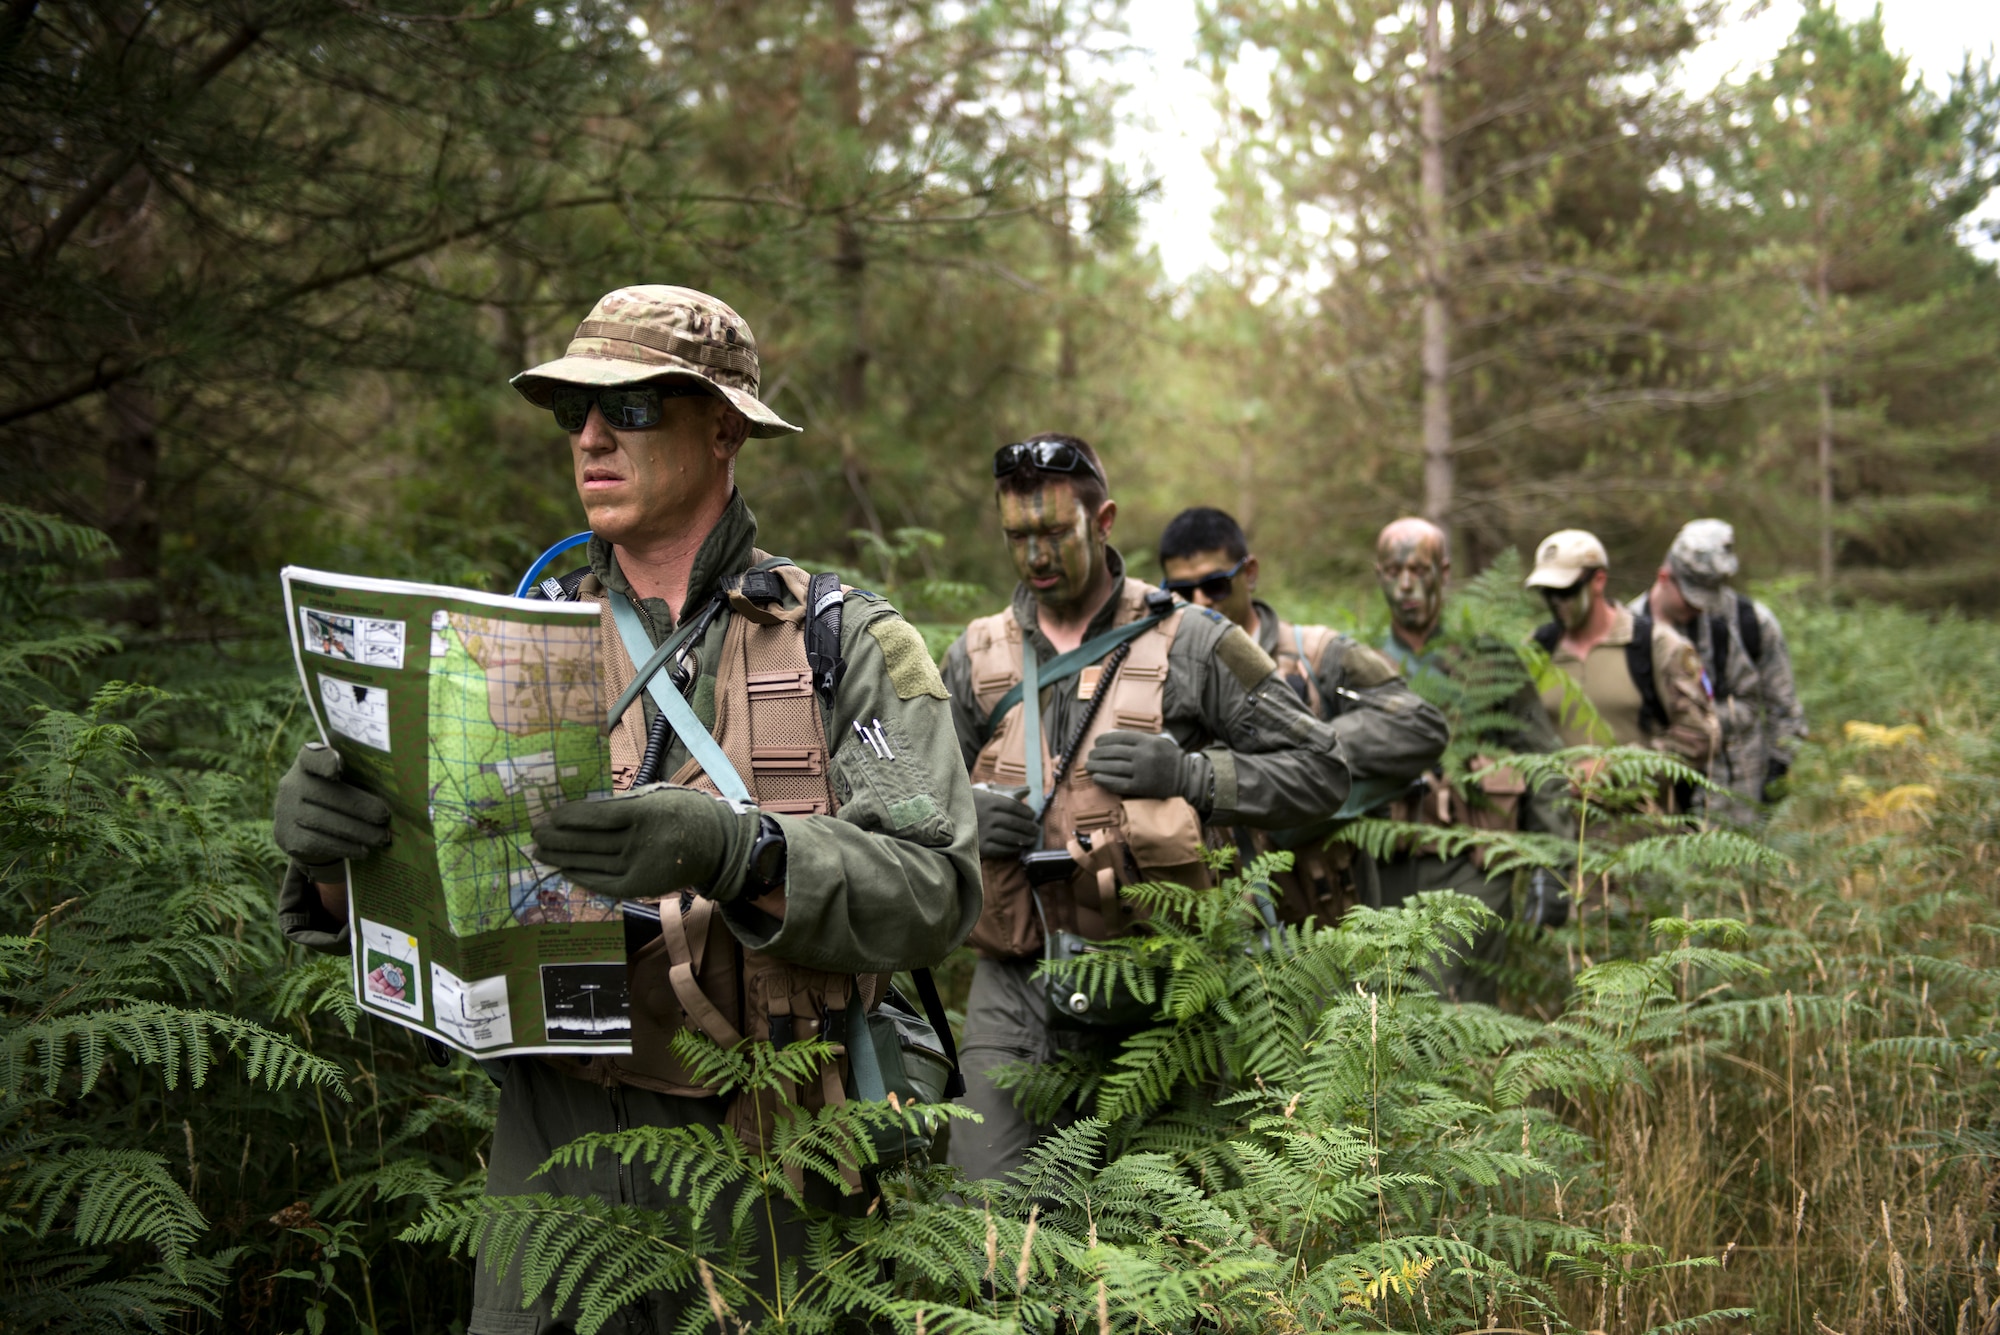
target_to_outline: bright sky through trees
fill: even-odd
[[[1158,247],[1167,275],[1180,282],[1203,268],[1221,268],[1225,259],[1212,234],[1212,216],[1220,200],[1206,152],[1217,142],[1218,125],[1208,78],[1194,66],[1197,0],[1146,0],[1129,11],[1135,50],[1121,73],[1132,86],[1119,136],[1119,157],[1132,164],[1143,158],[1161,179],[1161,193],[1143,207],[1143,236]],[[1962,0],[1899,0],[1883,9],[1887,42],[1909,55],[1912,69],[1933,92],[1943,94],[1968,53],[1977,61],[2000,47],[2000,5],[1965,4]],[[1717,34],[1685,60],[1682,82],[1689,90],[1706,91],[1725,78],[1745,78],[1770,59],[1797,25],[1801,7],[1797,0],[1780,0],[1759,10],[1755,0],[1732,0]],[[1255,105],[1270,65],[1244,60],[1229,73],[1231,92]],[[1870,0],[1838,0],[1837,11],[1852,21],[1876,8]],[[2000,193],[1976,214],[1973,222],[2000,220]],[[2000,245],[1973,233],[1976,250],[1985,255],[2000,254]]]

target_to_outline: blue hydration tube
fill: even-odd
[[[592,531],[587,530],[562,539],[543,552],[522,577],[513,593],[516,598],[523,598],[535,587],[550,565],[562,554],[588,542],[594,536]]]

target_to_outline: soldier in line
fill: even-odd
[[[1678,756],[1699,771],[1707,773],[1721,736],[1695,648],[1665,620],[1633,612],[1607,597],[1608,558],[1599,539],[1584,530],[1562,530],[1540,542],[1527,586],[1541,592],[1554,619],[1535,631],[1535,639],[1550,656],[1553,665],[1574,680],[1596,715],[1565,707],[1565,692],[1560,683],[1550,685],[1541,696],[1566,746],[1619,744],[1645,747]],[[1671,809],[1685,810],[1686,794],[1672,794],[1667,801]]]
[[[1406,516],[1387,525],[1377,537],[1375,571],[1392,619],[1382,646],[1384,653],[1412,678],[1431,671],[1484,698],[1504,691],[1504,701],[1494,706],[1512,716],[1513,725],[1482,738],[1497,752],[1550,753],[1563,745],[1533,683],[1510,647],[1500,642],[1445,642],[1440,636],[1451,565],[1446,532],[1427,520]],[[1444,859],[1418,845],[1379,865],[1382,904],[1395,905],[1422,891],[1449,889],[1480,901],[1497,919],[1461,956],[1436,970],[1438,991],[1453,1000],[1496,1002],[1498,968],[1505,960],[1505,920],[1513,915],[1513,876],[1489,877],[1478,849]],[[1450,827],[1573,834],[1574,822],[1561,805],[1564,786],[1558,782],[1531,789],[1512,768],[1477,753],[1469,761],[1471,789],[1449,782],[1440,770],[1426,772],[1421,789],[1393,801],[1387,814],[1398,821]],[[1531,877],[1526,916],[1539,926],[1559,926],[1567,917],[1567,900],[1546,873]]]
[[[1044,949],[1067,951],[1124,934],[1135,919],[1119,888],[1142,880],[1205,884],[1203,824],[1272,829],[1302,825],[1342,806],[1351,778],[1340,737],[1312,714],[1256,642],[1228,618],[1126,576],[1122,556],[1108,543],[1118,508],[1095,450],[1074,436],[1048,434],[1003,447],[993,460],[1001,525],[1020,580],[1009,609],[974,621],[947,653],[943,670],[962,761],[974,778],[986,906],[971,939],[979,954],[966,1013],[962,1051],[970,1104],[986,1120],[954,1129],[949,1159],[977,1180],[1017,1169],[1040,1133],[991,1077],[1003,1065],[1050,1062],[1064,1048],[1112,1050],[1120,1033],[1117,1010],[1034,976]]]
[[[555,806],[534,829],[537,858],[600,895],[651,902],[676,920],[632,957],[633,1049],[629,1056],[514,1058],[506,1062],[485,1190],[496,1197],[543,1191],[663,1209],[673,1193],[641,1168],[601,1154],[593,1164],[537,1171],[554,1150],[586,1134],[649,1126],[732,1126],[747,1137],[763,1134],[773,1110],[760,1099],[724,1098],[694,1082],[669,1047],[682,1026],[716,1039],[845,1037],[835,1023],[881,1001],[881,974],[935,964],[964,939],[980,913],[977,826],[963,760],[953,744],[944,687],[919,635],[885,602],[757,551],[757,524],[732,481],[744,440],[797,431],[759,400],[757,349],[746,322],[717,298],[683,288],[643,285],[600,299],[560,359],[522,373],[513,384],[567,433],[576,486],[594,533],[586,566],[556,581],[563,595],[605,604],[601,672],[608,701],[636,674],[616,617],[635,615],[648,649],[691,626],[683,689],[701,726],[748,784],[752,803],[732,805],[642,692],[611,733],[616,788],[631,789],[643,764],[672,779],[602,801]],[[343,954],[350,946],[341,859],[362,859],[389,842],[388,812],[376,798],[342,781],[336,753],[309,746],[280,784],[275,815],[276,842],[292,858],[278,905],[285,935],[309,949]],[[567,1330],[575,1312],[552,1312],[548,1295],[524,1311],[517,1258],[481,1255],[475,1274],[471,1335],[532,1335]],[[626,1307],[608,1330],[667,1331],[687,1324],[684,1295],[656,1291]],[[805,1229],[797,1220],[779,1227],[783,1265],[803,1264]],[[805,760],[760,770],[756,755],[773,744]],[[829,680],[811,669],[834,643],[844,667]],[[837,1095],[835,1071],[799,1097],[810,1104]],[[646,756],[650,743],[664,744],[664,765]]]
[[[1807,724],[1797,698],[1789,652],[1782,627],[1769,607],[1734,590],[1729,583],[1738,570],[1733,527],[1724,520],[1708,518],[1689,521],[1676,536],[1650,590],[1628,604],[1634,613],[1649,613],[1670,624],[1697,647],[1711,683],[1722,743],[1710,776],[1742,799],[1725,803],[1735,818],[1755,818],[1755,804],[1775,801],[1776,787],[1789,771],[1797,742],[1807,735]],[[1710,795],[1710,814],[1720,814],[1716,795]]]
[[[1401,789],[1439,759],[1448,740],[1448,727],[1439,711],[1409,689],[1394,665],[1379,652],[1332,628],[1287,622],[1255,595],[1260,566],[1239,524],[1226,512],[1207,506],[1182,511],[1164,528],[1158,545],[1164,588],[1198,606],[1213,608],[1246,631],[1275,662],[1280,676],[1343,741],[1355,782],[1377,781],[1386,789]],[[1231,833],[1246,858],[1271,847],[1289,848],[1294,853],[1294,870],[1274,877],[1277,917],[1295,924],[1315,915],[1323,922],[1335,921],[1352,903],[1378,901],[1367,861],[1355,861],[1350,845],[1327,846],[1323,826],[1274,834],[1240,827]]]

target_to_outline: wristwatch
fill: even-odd
[[[744,894],[752,899],[784,888],[787,874],[787,847],[782,828],[773,816],[760,812],[757,835],[751,847],[745,873]]]

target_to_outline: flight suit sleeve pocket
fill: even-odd
[[[836,792],[842,798],[837,817],[860,828],[934,848],[949,847],[956,835],[955,823],[933,790],[926,770],[917,763],[917,748],[897,720],[871,720],[871,741],[865,741],[857,734],[844,740],[833,761]]]

